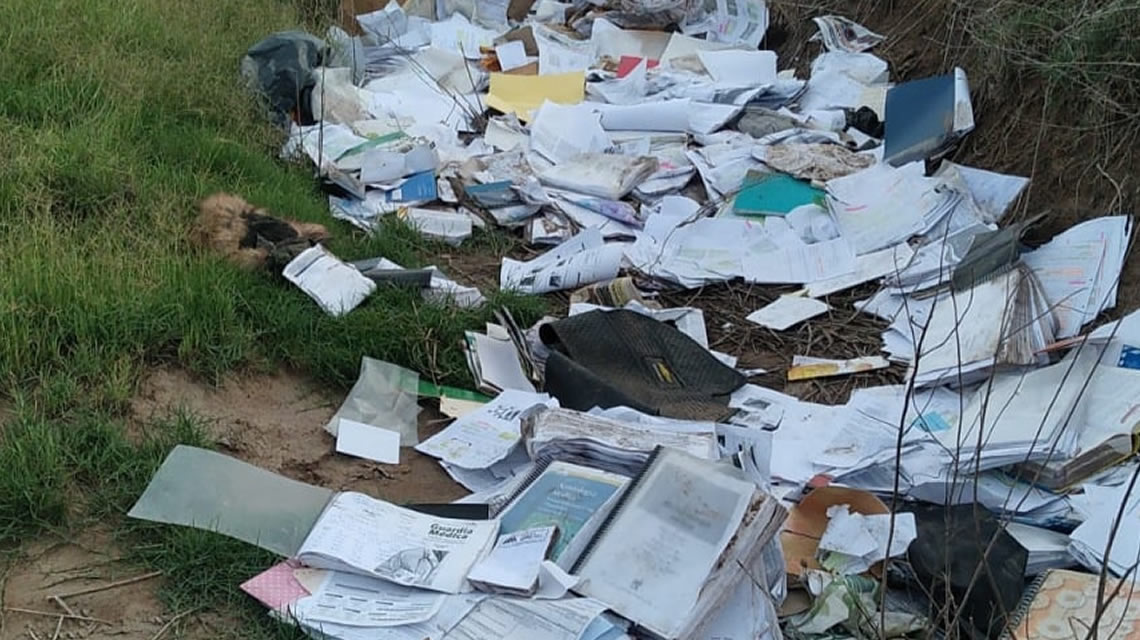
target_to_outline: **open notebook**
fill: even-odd
[[[715,627],[720,612],[757,619],[768,614],[764,611],[740,611],[727,603],[739,597],[739,587],[751,588],[761,547],[774,536],[787,514],[775,499],[763,492],[731,465],[704,460],[677,450],[658,447],[643,472],[633,480],[571,571],[582,579],[576,590],[582,595],[598,599],[635,624],[645,635],[666,640],[692,638]],[[770,601],[765,596],[738,600],[760,604]]]

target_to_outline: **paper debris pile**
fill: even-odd
[[[292,129],[284,152],[310,158],[329,191],[331,214],[369,233],[389,214],[432,240],[455,246],[493,226],[519,235],[538,252],[501,260],[498,286],[527,296],[573,291],[569,313],[522,328],[505,311],[463,341],[474,388],[490,397],[424,390],[422,381],[366,358],[357,386],[336,419],[337,451],[389,464],[406,455],[429,455],[472,494],[455,504],[406,506],[297,483],[210,452],[176,448],[130,514],[134,517],[217,530],[288,558],[243,586],[276,616],[318,637],[481,640],[674,639],[898,636],[933,625],[923,593],[951,593],[970,610],[956,631],[996,637],[1027,610],[1017,605],[1028,575],[1045,576],[1025,597],[1089,575],[1058,570],[1079,564],[1130,581],[1140,552],[1140,498],[1133,495],[1140,372],[1140,313],[1087,330],[1115,301],[1133,225],[1127,214],[1091,218],[1032,248],[1022,238],[1037,218],[1005,220],[1029,179],[956,164],[946,158],[975,125],[966,72],[902,81],[872,50],[886,38],[840,16],[818,16],[820,52],[801,79],[763,46],[769,17],[763,0],[697,3],[680,0],[389,3],[390,5],[355,18],[364,36],[329,36],[353,55],[325,56],[316,38],[276,35],[250,50],[246,73]],[[751,330],[772,338],[860,312],[883,319],[882,348],[839,359],[790,352],[778,379],[824,386],[896,367],[905,383],[857,388],[844,405],[818,405],[761,385],[710,337],[699,295],[683,307],[663,309],[657,293],[729,282],[786,286],[746,318]],[[347,315],[381,285],[415,286],[432,302],[478,306],[484,297],[433,268],[408,270],[380,257],[350,264],[318,244],[293,259],[284,275],[331,315]],[[430,394],[453,421],[420,442],[412,404]],[[905,607],[895,571],[925,605]],[[283,41],[303,57],[265,61]],[[273,83],[274,74],[296,67],[292,83]],[[831,295],[860,287],[855,305]],[[971,573],[981,563],[989,568],[977,589]]]

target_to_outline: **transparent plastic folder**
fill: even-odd
[[[191,527],[220,533],[288,557],[294,556],[333,494],[330,490],[299,482],[218,453],[181,444],[170,453],[142,495],[128,514],[132,518]]]

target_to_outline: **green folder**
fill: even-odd
[[[744,180],[743,185],[735,197],[733,204],[734,213],[741,215],[768,215],[783,216],[799,206],[822,203],[826,192],[813,186],[808,182],[800,180],[786,174],[750,170]]]

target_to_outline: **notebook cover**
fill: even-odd
[[[1028,590],[1014,617],[1017,622],[1011,625],[1004,639],[1013,640],[1064,640],[1086,637],[1096,614],[1100,575],[1068,570],[1050,570],[1041,576]],[[1140,640],[1140,594],[1133,595],[1135,587],[1125,583],[1113,597],[1118,581],[1110,577],[1106,582],[1104,599],[1108,604],[1098,625],[1098,637],[1116,640]]]

